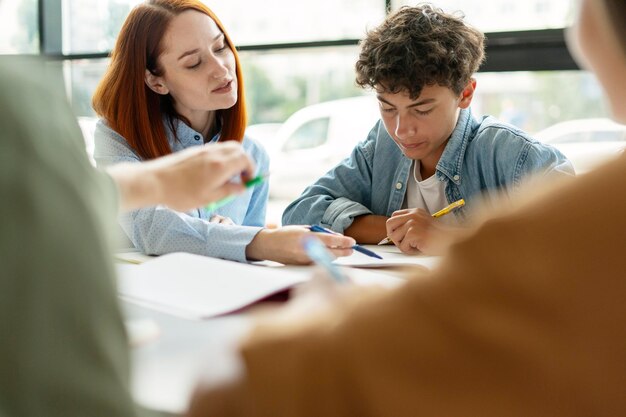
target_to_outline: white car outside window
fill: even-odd
[[[308,106],[297,111],[282,124],[272,139],[262,141],[270,156],[270,194],[272,198],[292,200],[299,196],[303,190],[348,156],[356,144],[364,140],[379,118],[378,102],[373,95],[369,95],[330,101]]]
[[[560,122],[535,134],[534,137],[559,149],[573,164],[577,174],[584,173],[618,155],[626,149],[626,127],[604,118],[582,119]]]

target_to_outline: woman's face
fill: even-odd
[[[612,28],[607,9],[601,0],[581,0],[577,21],[573,28],[568,39],[570,48],[580,65],[594,72],[601,84],[609,100],[614,117],[618,122],[626,123],[626,52],[622,50],[621,45],[617,38],[616,31]]]
[[[160,94],[170,94],[174,101],[174,106],[179,114],[191,118],[198,114],[232,107],[237,101],[237,89],[236,64],[234,54],[226,42],[223,34],[216,24],[209,16],[194,10],[188,10],[173,18],[162,40],[163,51],[158,60],[163,76],[156,77],[147,72],[146,81],[153,90]]]

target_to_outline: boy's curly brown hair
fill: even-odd
[[[391,15],[378,27],[368,32],[366,37],[361,43],[361,49],[356,66],[356,83],[362,87],[370,87],[390,93],[407,92],[412,99],[416,99],[421,93],[424,86],[438,85],[450,88],[456,94],[460,94],[484,59],[484,35],[479,31],[465,24],[461,17],[447,14],[429,4],[421,4],[414,7],[404,6]]]

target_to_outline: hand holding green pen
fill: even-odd
[[[219,208],[231,202],[238,197],[237,195],[231,195],[215,202],[208,204],[205,208],[209,211],[214,211]],[[269,173],[264,173],[257,176],[245,182],[244,185],[246,189],[253,187],[263,182],[269,175]]]

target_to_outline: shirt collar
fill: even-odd
[[[204,144],[204,139],[203,135],[195,130],[179,119],[173,119],[173,125],[175,129],[176,135],[173,134],[170,123],[166,115],[164,119],[168,141],[173,150],[179,147],[186,148],[190,146],[200,145]],[[221,134],[218,133],[212,137],[209,142],[218,142]]]
[[[465,152],[475,126],[477,122],[473,117],[469,108],[465,109],[461,109],[456,125],[437,165],[437,170],[440,175],[446,176],[452,181],[459,185],[461,179],[461,175]]]

